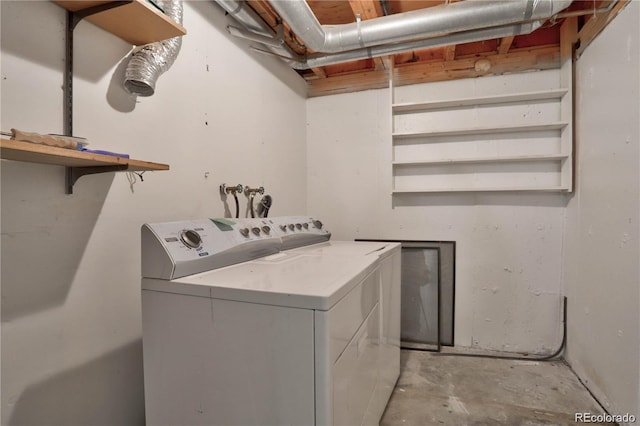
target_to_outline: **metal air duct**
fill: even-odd
[[[278,14],[304,42],[307,47],[317,52],[331,53],[340,52],[384,44],[403,42],[423,38],[443,36],[448,34],[492,27],[496,27],[547,19],[570,5],[572,0],[468,0],[402,13],[341,25],[321,25],[305,0],[276,0],[271,3]]]
[[[295,68],[299,64],[304,62],[304,58],[297,54],[286,45],[283,41],[282,34],[275,34],[274,32],[253,9],[246,6],[245,1],[241,0],[215,0],[218,5],[222,8],[238,22],[244,26],[247,31],[239,31],[232,26],[226,27],[230,34],[261,43],[269,50],[265,52],[274,55],[280,58],[289,65]]]
[[[170,39],[148,44],[135,51],[129,61],[125,74],[124,88],[130,93],[141,96],[150,96],[154,94],[156,82],[160,75],[167,71],[173,64],[181,47],[182,37],[178,36]],[[178,0],[158,0],[159,6],[165,10],[166,15],[176,22],[182,25],[183,17],[183,8],[182,1]]]
[[[301,62],[292,62],[290,65],[295,69],[300,70],[326,66],[363,59],[390,55],[424,49],[437,47],[504,37],[520,34],[520,25],[511,25],[502,27],[482,29],[452,34],[446,36],[408,42],[376,46],[348,51],[339,53],[309,55],[305,61]],[[253,49],[261,53],[271,53],[255,48]]]

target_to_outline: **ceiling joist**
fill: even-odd
[[[387,87],[390,69],[394,71],[394,80],[397,85],[475,77],[488,74],[560,67],[560,27],[571,19],[577,27],[577,45],[576,52],[579,56],[591,41],[631,0],[599,0],[595,1],[576,1],[531,33],[428,49],[416,50],[368,59],[361,59],[298,71],[308,82],[309,96],[318,96],[335,93],[342,93],[376,88]],[[365,20],[375,19],[391,14],[396,14],[445,5],[459,0],[395,0],[385,3],[389,7],[383,12],[381,0],[306,0],[313,13],[322,25],[333,25],[350,24],[358,19]],[[270,0],[247,0],[249,4],[274,31],[281,22]],[[284,22],[284,41],[297,55],[323,55],[307,48],[298,35],[293,33],[288,23]],[[476,66],[479,59],[489,60],[490,65],[488,71],[486,60]]]
[[[578,33],[579,45],[576,51],[576,55],[579,57],[586,48],[591,42],[622,9],[624,9],[631,0],[619,0],[615,6],[607,14],[593,14],[582,27]]]
[[[515,37],[516,36],[510,36],[508,37],[504,37],[500,40],[498,48],[498,53],[501,54],[507,54],[512,44]]]
[[[484,75],[497,74],[538,69],[547,69],[558,68],[560,64],[560,51],[559,46],[545,46],[545,47],[514,50],[506,54],[493,54],[461,58],[446,62],[415,63],[398,66],[394,69],[394,84],[398,86],[412,84],[478,77]],[[388,71],[366,71],[357,74],[339,75],[309,81],[308,97],[313,97],[388,87]],[[491,67],[488,71],[476,71],[476,63],[480,58],[490,61]]]
[[[451,46],[446,46],[444,49],[444,60],[447,61],[451,61],[455,59],[455,57],[456,45],[449,45]]]

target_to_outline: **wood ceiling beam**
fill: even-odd
[[[490,54],[479,57],[475,55],[446,62],[415,63],[394,67],[394,84],[398,86],[412,84],[468,78],[472,78],[487,75],[538,69],[545,69],[560,68],[560,47],[556,45],[535,48],[517,49],[505,54]],[[308,96],[311,97],[388,87],[388,79],[387,72],[382,70],[377,70],[354,74],[333,76],[323,79],[308,81]],[[475,64],[480,59],[488,59],[492,65],[488,72],[476,71]]]
[[[498,48],[498,54],[507,54],[512,44],[515,37],[516,36],[508,36],[500,39],[499,45]]]
[[[460,58],[450,62],[421,64],[415,64],[395,67],[395,85],[403,85],[419,83],[452,80],[462,78],[474,78],[479,76],[536,69],[543,69],[560,68],[560,57],[559,46],[548,46],[540,48],[519,49],[503,55],[499,54],[490,54],[479,57],[475,55],[467,58]],[[487,71],[479,71],[475,70],[475,63],[480,59],[490,60],[491,68]]]
[[[565,19],[561,26],[560,31],[560,37],[561,45],[560,43],[561,61],[573,61],[573,50],[574,46],[578,39],[578,34],[577,30],[578,26],[577,19],[576,17],[571,17]]]
[[[349,3],[354,14],[354,16],[360,15],[361,19],[364,20],[371,19],[379,17],[383,15],[382,8],[379,1],[375,0],[349,0]],[[379,56],[373,59],[376,70],[380,70],[385,69],[384,61]]]
[[[316,68],[311,68],[311,69],[315,75],[316,76],[320,78],[326,78],[327,76],[325,71],[324,68],[320,67],[314,67]]]
[[[307,96],[312,97],[366,90],[373,89],[384,88],[388,87],[388,72],[385,70],[372,70],[357,73],[333,76],[323,79],[319,79],[308,81],[308,87]]]
[[[576,55],[579,57],[586,48],[592,41],[621,10],[624,9],[631,0],[620,0],[608,13],[592,15],[586,23],[582,27],[578,33],[578,37],[580,45],[576,50]]]
[[[376,18],[382,15],[382,10],[379,1],[375,0],[348,0],[354,15],[360,14],[362,19],[364,20]]]
[[[453,61],[455,58],[456,45],[449,45],[444,48],[444,60],[447,61]]]
[[[456,45],[448,45],[450,46],[445,46],[443,51],[444,53],[444,60],[447,61],[453,61],[455,58],[456,49]],[[444,3],[454,3],[458,1],[459,0],[448,0],[450,1]]]

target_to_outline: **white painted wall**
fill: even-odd
[[[561,342],[560,300],[562,292],[562,236],[564,221],[565,196],[557,193],[475,193],[391,195],[390,90],[384,89],[309,99],[307,103],[308,210],[325,221],[336,239],[375,238],[418,240],[456,240],[456,274],[455,345],[516,352],[551,353]],[[517,92],[540,90],[532,81],[560,79],[557,70],[548,73],[524,74],[431,84],[413,89],[428,91],[433,98],[461,98],[480,94],[489,87]],[[460,122],[439,123],[439,128],[460,128]]]
[[[147,173],[131,189],[125,173],[112,173],[83,177],[76,183],[74,195],[65,195],[63,167],[1,161],[2,206],[2,424],[103,425],[144,425],[140,311],[140,226],[146,222],[221,216],[225,213],[217,188],[221,183],[263,185],[275,200],[271,214],[306,214],[306,170],[304,81],[277,61],[259,55],[257,59],[226,36],[224,12],[211,2],[185,2],[184,24],[188,31],[174,67],[159,79],[154,97],[137,99],[125,93],[121,85],[129,44],[83,21],[76,29],[74,133],[89,138],[92,148],[130,153],[133,158],[170,164],[171,171]],[[49,1],[1,1],[1,128],[6,131],[13,127],[29,131],[61,133],[65,12]]]
[[[140,424],[144,423],[140,331],[139,266],[139,226],[145,222],[225,214],[217,189],[220,182],[264,185],[274,197],[273,214],[313,213],[327,222],[336,239],[379,238],[457,241],[456,345],[523,352],[549,352],[559,343],[563,267],[570,304],[568,357],[577,372],[614,412],[638,412],[638,348],[639,344],[638,195],[638,3],[633,2],[578,61],[578,189],[570,203],[560,194],[434,194],[391,197],[389,92],[380,90],[310,99],[304,107],[303,81],[276,61],[260,57],[258,61],[225,36],[223,14],[212,2],[189,2],[185,10],[186,37],[179,58],[171,70],[159,80],[156,96],[136,99],[123,92],[120,83],[130,45],[84,22],[76,31],[75,133],[90,138],[91,147],[131,153],[134,158],[171,164],[171,171],[149,173],[131,189],[125,173],[82,177],[71,196],[63,195],[63,168],[5,161],[1,162],[2,298],[2,424]],[[62,132],[62,74],[64,53],[64,11],[49,2],[1,1],[1,128]],[[428,88],[464,96],[480,80],[431,84]],[[527,75],[507,77],[526,92]],[[563,241],[565,209],[567,214],[567,234]]]
[[[577,173],[576,190],[567,207],[567,228],[565,240],[565,268],[566,292],[569,302],[567,359],[586,385],[611,413],[640,415],[640,301],[639,243],[640,193],[640,3],[634,1],[598,36],[579,59],[576,66],[577,115]]]

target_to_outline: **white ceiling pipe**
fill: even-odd
[[[276,0],[270,2],[278,14],[302,40],[307,47],[317,52],[329,53],[346,51],[383,44],[403,42],[420,38],[435,37],[458,32],[501,26],[536,20],[546,19],[556,14],[570,5],[572,0],[468,0],[346,24],[336,25],[321,25],[305,0]]]

